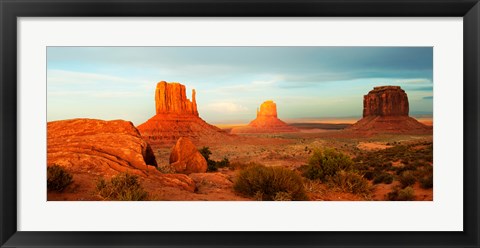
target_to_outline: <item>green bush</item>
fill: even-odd
[[[408,187],[406,186],[410,186],[414,184],[415,184],[416,180],[414,173],[415,172],[409,171],[405,171],[400,175],[399,180],[403,188]]]
[[[209,148],[210,147],[204,147],[206,146],[202,147],[203,148],[199,149],[199,151],[204,158],[208,161],[210,156],[212,153]]]
[[[224,157],[223,160],[219,161],[215,161],[210,159],[210,155],[212,154],[209,147],[205,147],[205,146],[200,149],[199,150],[199,151],[206,160],[207,162],[207,172],[211,172],[218,171],[218,167],[219,168],[229,167],[230,163],[228,159],[229,158]]]
[[[99,195],[108,200],[129,201],[136,201],[147,200],[148,194],[141,186],[138,181],[138,176],[125,173],[121,173],[113,177],[112,177],[110,181],[106,181],[104,178],[100,179],[97,183],[96,189]]]
[[[412,187],[407,187],[403,189],[396,187],[392,190],[392,191],[387,194],[387,199],[391,201],[412,201],[415,199],[414,190]]]
[[[324,151],[316,150],[311,157],[308,164],[304,168],[304,176],[308,178],[313,180],[318,179],[322,181],[326,181],[327,177],[333,176],[341,170],[348,171],[352,170],[354,162],[352,161],[350,157],[338,151],[331,149],[325,149]]]
[[[64,168],[58,165],[47,166],[47,189],[50,191],[54,191],[61,192],[69,185],[74,181],[72,180],[73,176],[67,172]]]
[[[304,187],[302,179],[297,173],[286,168],[280,167],[267,167],[259,164],[255,164],[242,169],[239,173],[234,184],[234,190],[241,194],[260,200],[308,200]]]
[[[339,187],[342,191],[357,194],[366,194],[370,193],[370,186],[368,180],[364,178],[360,175],[354,172],[350,171],[343,171],[343,170],[333,175],[335,176],[330,177],[330,182],[334,184]]]

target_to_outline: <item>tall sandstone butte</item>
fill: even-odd
[[[177,83],[168,83],[164,81],[160,81],[157,85],[155,92],[155,98],[156,114],[172,114],[191,115],[198,116],[196,101],[196,93],[194,89],[192,91],[192,101],[188,100],[186,96],[186,89],[184,85]]]
[[[277,108],[276,103],[271,100],[267,100],[260,105],[260,109],[257,109],[257,117],[252,121],[245,127],[233,128],[231,132],[234,133],[273,133],[294,132],[298,131],[298,129],[289,125],[282,121],[277,117]]]
[[[376,87],[366,95],[364,97],[364,102],[363,117],[372,116],[408,116],[409,112],[409,108],[408,97],[404,90],[403,90],[398,86],[379,86],[381,87]]]
[[[409,106],[408,97],[405,91],[398,86],[379,86],[370,91],[367,95],[364,95],[363,106],[363,118],[351,126],[348,130],[367,133],[429,133],[432,129],[409,116]]]
[[[180,137],[187,137],[193,140],[208,143],[226,139],[228,135],[220,129],[207,123],[199,117],[196,100],[196,92],[192,89],[192,101],[186,97],[186,89],[184,85],[176,82],[169,83],[162,81],[157,84],[155,92],[155,105],[156,115],[137,127],[144,139],[153,146],[166,145],[173,145]]]

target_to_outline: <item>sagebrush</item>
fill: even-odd
[[[308,178],[313,180],[317,179],[322,181],[326,181],[330,177],[335,175],[341,171],[349,171],[353,169],[353,165],[354,163],[351,158],[347,155],[341,152],[337,151],[333,149],[326,149],[322,151],[320,150],[315,150],[313,154],[310,158],[308,163],[303,169],[303,175]]]
[[[73,182],[73,176],[65,170],[62,166],[57,165],[47,166],[47,189],[50,191],[54,191],[61,192],[69,185]]]
[[[130,174],[125,172],[126,173],[121,173],[113,177],[108,181],[102,178],[97,182],[96,190],[99,195],[108,200],[129,201],[139,201],[148,199],[148,194],[142,187],[138,181],[138,176]]]
[[[267,167],[259,164],[255,164],[242,169],[239,173],[234,185],[234,190],[246,196],[253,197],[257,200],[271,201],[272,200],[283,200],[281,201],[290,200],[308,200],[304,187],[303,181],[300,175],[295,172],[283,167]]]

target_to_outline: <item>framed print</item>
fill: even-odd
[[[1,133],[1,247],[76,246],[80,247],[197,246],[229,247],[234,246],[305,246],[336,247],[351,246],[478,247],[478,116],[479,6],[477,1],[368,1],[332,2],[319,0],[250,2],[220,1],[108,1],[2,2]]]

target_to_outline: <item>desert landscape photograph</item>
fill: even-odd
[[[47,201],[433,201],[433,47],[307,47],[297,46],[267,47],[57,47],[47,47],[47,158],[46,165]]]

